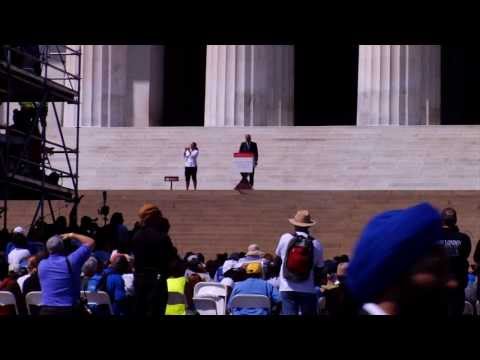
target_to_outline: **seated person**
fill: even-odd
[[[217,256],[215,262],[217,267],[214,273],[214,275],[213,277],[215,282],[220,282],[223,278],[223,265],[228,258],[227,252],[222,254],[217,254]]]
[[[9,270],[19,274],[22,267],[26,271],[27,259],[32,255],[28,249],[28,244],[26,236],[22,232],[18,231],[12,235],[12,240],[13,248],[8,254],[8,258]]]
[[[345,284],[347,273],[348,263],[344,262],[338,264],[335,279],[333,286],[325,290],[324,293],[326,304],[325,302],[325,307],[327,315],[335,317],[342,315],[342,310],[344,309],[346,301]]]
[[[83,290],[87,290],[90,279],[97,273],[98,265],[98,261],[94,256],[90,256],[84,264],[82,268],[81,281],[81,289]]]
[[[247,279],[243,281],[236,283],[231,294],[230,301],[237,295],[263,295],[268,297],[272,304],[279,304],[281,301],[279,291],[270,284],[261,278],[262,276],[262,268],[260,263],[254,262],[246,265],[246,273]],[[232,308],[231,311],[233,315],[268,315],[270,309],[258,308]]]
[[[106,270],[104,275],[106,283],[105,290],[109,295],[111,300],[113,309],[114,315],[118,316],[122,316],[127,315],[127,297],[125,289],[125,283],[122,276],[128,272],[129,266],[128,259],[124,256],[121,255],[116,257],[110,267]]]
[[[96,259],[97,261],[97,266],[95,272],[92,276],[90,276],[86,284],[86,288],[82,288],[87,291],[91,291],[93,292],[97,291],[97,289],[102,278],[105,270],[103,262]]]
[[[211,277],[210,276],[206,270],[198,255],[194,254],[191,254],[187,259],[187,268],[185,272],[185,276],[187,277],[193,274],[198,274],[201,278],[203,282],[208,282],[212,281]]]
[[[40,260],[42,260],[44,256],[43,254],[39,254],[34,256],[29,257],[27,263],[27,268],[28,274],[25,275],[18,278],[17,282],[24,296],[25,295],[33,291],[41,291],[40,284],[38,276],[38,267]]]
[[[8,270],[8,265],[4,258],[0,256],[0,291],[7,291],[12,293],[15,297],[16,302],[18,310],[20,315],[26,314],[26,307],[24,298],[22,295],[21,290],[17,282],[17,278],[15,274]],[[11,316],[15,314],[14,308],[10,306],[0,306],[0,317],[5,316]]]
[[[281,258],[277,255],[273,260],[269,262],[267,267],[266,270],[265,277],[266,281],[276,288],[279,289],[280,283],[280,277],[279,279],[282,262]]]
[[[265,273],[266,273],[269,262],[269,261],[265,256],[266,254],[262,251],[260,249],[259,245],[255,244],[252,244],[248,246],[247,252],[244,257],[240,258],[239,261],[239,265],[242,266],[249,263],[254,262],[260,262],[262,265],[263,276],[265,279]],[[272,257],[269,253],[267,257]]]
[[[222,268],[222,280],[218,282],[233,288],[235,281],[234,279],[238,279],[236,272],[240,270],[238,266],[238,262],[234,260],[226,260],[223,265]]]

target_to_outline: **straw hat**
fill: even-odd
[[[292,224],[296,226],[303,227],[310,227],[316,224],[316,221],[312,220],[310,214],[308,210],[300,210],[295,214],[294,218],[290,218],[289,221]]]

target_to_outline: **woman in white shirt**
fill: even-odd
[[[193,181],[194,190],[198,189],[197,188],[197,159],[199,154],[199,150],[196,143],[192,141],[192,143],[189,147],[185,148],[184,155],[185,165],[185,169],[186,189],[188,192],[190,183],[190,177]]]

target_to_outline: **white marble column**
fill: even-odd
[[[441,79],[441,50],[439,45],[360,45],[359,50],[358,103],[357,114],[357,125],[361,126],[404,125],[440,125]]]
[[[155,126],[161,123],[163,99],[163,46],[135,45],[82,45],[82,72],[81,95],[81,126],[92,127],[142,127]],[[65,122],[66,126],[74,122]]]
[[[76,127],[76,119],[77,105],[69,104],[63,103],[63,127]],[[79,57],[75,55],[69,55],[65,57],[65,65],[66,71],[73,75],[81,75],[81,70],[79,73]],[[70,81],[66,80],[65,84],[68,88],[72,88],[78,91],[79,82],[75,79],[71,79]],[[81,45],[68,45],[68,47],[76,51],[81,50]]]
[[[284,126],[293,125],[294,105],[294,47],[290,45],[208,45],[207,52],[205,111],[205,126],[217,127],[228,126]]]

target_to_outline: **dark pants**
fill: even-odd
[[[307,315],[305,316],[313,315],[317,315],[317,296],[312,293],[306,293],[290,291],[280,291],[282,303],[282,315],[298,315],[300,311],[302,315]]]
[[[150,316],[157,317],[165,315],[166,306],[168,298],[168,293],[166,277],[162,275],[157,279],[157,273],[148,273],[136,274],[134,275],[134,285],[136,297],[135,302],[135,315],[141,317]]]
[[[457,288],[449,290],[448,307],[448,315],[450,316],[457,317],[462,316],[464,310],[465,304],[465,291],[463,287],[460,286]]]
[[[187,185],[189,185],[190,181],[190,179],[192,179],[195,187],[196,187],[197,181],[197,167],[185,167],[185,177]]]
[[[242,180],[247,181],[247,176],[248,178],[248,182],[251,187],[253,187],[254,183],[254,178],[255,168],[254,168],[252,173],[241,173],[242,179]]]

